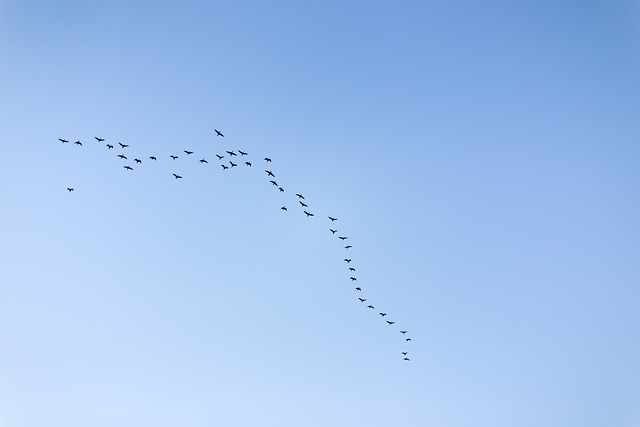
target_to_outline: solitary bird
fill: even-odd
[[[333,233],[331,234],[335,234],[337,231],[338,230],[331,229],[329,230]]]
[[[266,170],[264,171],[269,175],[267,176],[274,177],[275,179],[275,175],[271,172],[273,171]]]
[[[306,215],[308,217],[314,216],[314,214],[306,211],[307,210],[303,211]]]
[[[184,150],[183,151],[188,155],[194,154],[193,153],[192,151]]]
[[[396,322],[391,321],[385,321],[390,325],[392,325]]]
[[[287,211],[287,209],[284,205],[282,208],[281,206],[281,210],[286,211]]]
[[[150,156],[149,159],[152,160],[157,161],[157,158],[154,156]]]
[[[216,129],[213,130],[216,132],[217,136],[224,137],[224,136],[221,132]]]
[[[130,146],[126,144],[123,144],[119,142],[118,144],[124,149],[125,148]]]
[[[122,167],[126,169],[129,170],[133,170],[133,168],[128,165]]]
[[[353,281],[357,281],[357,278],[352,276],[351,278],[350,276],[350,280]]]
[[[137,163],[142,163],[142,161],[141,160],[136,158],[136,159],[133,160]]]
[[[237,156],[237,154],[233,151],[225,151],[231,156]]]
[[[217,154],[216,153],[216,157],[220,160],[225,157]]]
[[[251,162],[247,162],[249,161],[245,162],[245,166],[246,165],[250,167],[252,166]]]
[[[307,205],[301,201],[298,202],[300,203],[302,207],[308,207],[308,205]]]
[[[352,262],[351,261],[351,259],[349,259],[345,258],[344,261],[348,263]]]
[[[68,192],[70,192],[74,191],[74,188],[68,188],[70,187],[67,188]]]
[[[238,165],[236,164],[231,161],[229,161],[229,162],[231,166],[231,167],[235,167]]]
[[[380,312],[379,314],[383,317],[387,315],[386,313]]]
[[[332,222],[337,220],[337,218],[334,218],[330,216],[328,217]]]
[[[200,163],[208,163],[208,162],[207,160],[203,158],[204,159],[199,160]]]
[[[97,137],[93,137],[99,142],[101,142],[105,141],[105,139]]]
[[[360,287],[356,287],[355,290],[357,291],[361,291],[361,288]]]
[[[296,193],[296,196],[300,198],[301,199],[305,199],[303,195],[301,194]]]
[[[272,162],[271,158],[266,157],[263,159],[267,162]]]
[[[347,245],[343,248],[347,249],[352,248],[352,245]]]
[[[74,144],[81,146],[82,146],[82,143],[79,141],[75,141]]]
[[[339,239],[343,240],[343,241],[347,239],[349,237],[343,236],[339,236]]]
[[[248,155],[248,153],[246,152],[241,151],[243,150],[238,150],[242,157],[243,156]]]
[[[65,139],[58,138],[59,141],[63,143],[68,143],[69,141]]]
[[[170,159],[171,158],[174,160],[178,159],[178,156],[172,155],[170,155]]]
[[[175,179],[181,179],[182,177],[183,176],[178,175],[174,173],[173,172],[173,177],[174,175]]]
[[[109,149],[113,149],[113,145],[109,144],[108,144],[105,146]]]
[[[127,157],[121,154],[120,153],[117,157],[121,158],[122,159],[127,159]]]

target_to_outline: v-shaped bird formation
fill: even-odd
[[[229,159],[235,156],[251,158],[248,152],[237,149],[224,150],[215,155],[222,168],[221,173],[227,173],[231,169],[239,166]],[[392,327],[397,322],[384,318],[389,315],[385,312],[377,310],[373,304],[363,305],[368,299],[363,297],[366,290],[365,286],[359,283],[355,290],[356,295],[353,300],[360,302],[364,308],[378,312],[380,319],[388,326]],[[306,202],[307,200],[302,193],[295,193],[301,212],[310,220],[315,220],[315,214]],[[163,157],[153,153],[149,153],[144,158],[148,158],[152,163],[157,164],[163,160],[168,161],[170,165],[174,165],[173,161],[177,160],[179,156],[173,153]],[[275,171],[270,167],[264,170],[267,181],[281,193],[285,193],[285,188],[277,183]],[[347,266],[347,273],[344,279],[353,282],[358,280],[356,276],[356,268],[350,263],[355,262],[350,256],[343,259]],[[194,151],[186,149],[181,150],[194,165],[198,163],[204,167],[210,163],[206,158],[193,157]],[[114,159],[129,161],[124,153],[128,151],[129,145],[117,141],[117,145],[124,152],[114,155]],[[328,228],[330,235],[344,243],[348,239],[348,235],[337,235],[338,229]],[[398,330],[406,346],[412,339],[407,336],[408,330]],[[175,170],[168,177],[173,176],[174,180],[183,179],[182,171]],[[121,167],[128,173],[136,173],[130,164],[126,164]],[[340,219],[330,215],[325,219],[332,225]],[[402,361],[410,361],[407,357],[408,351],[401,351]],[[264,165],[272,163],[272,157],[263,157]],[[106,141],[105,138],[95,136],[94,139],[100,144]],[[221,131],[214,129],[216,137],[226,137]],[[106,151],[113,149],[116,145],[110,144],[104,144]],[[139,158],[134,158],[135,165],[142,165],[143,161]],[[353,245],[349,244],[342,248],[349,253]],[[283,212],[289,212],[288,206],[284,205],[279,208]],[[83,147],[83,143],[79,140],[73,144],[77,147]],[[244,167],[252,167],[252,162],[248,160],[244,163]],[[70,193],[76,190],[70,186],[65,189]],[[64,144],[70,141],[62,138],[57,139]]]

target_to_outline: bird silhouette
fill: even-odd
[[[303,195],[301,194],[296,193],[296,196],[301,199],[305,199]]]
[[[238,150],[238,151],[242,157],[243,156],[248,155],[248,153],[246,152],[241,151],[243,150]]]
[[[276,181],[272,180],[268,181],[273,184],[272,185],[276,186],[277,187],[278,185]]]
[[[220,160],[224,158],[224,156],[216,154],[216,157]]]
[[[330,216],[328,217],[332,222],[337,220],[337,218],[334,218]]]
[[[125,149],[123,148],[129,147],[129,145],[120,143],[118,143],[121,147],[121,148]]]
[[[275,175],[271,172],[273,171],[266,170],[264,171],[269,175],[267,176],[274,177],[275,179]]]
[[[229,162],[231,166],[231,167],[235,167],[238,165],[236,164],[231,161],[229,161]]]
[[[237,156],[237,154],[233,151],[226,151],[226,153],[227,153],[231,156]]]
[[[392,325],[396,322],[391,321],[385,321],[390,325]]]
[[[221,164],[221,166],[223,169],[224,170],[228,169],[228,166],[227,166],[223,164]]]
[[[193,153],[192,151],[184,150],[183,151],[188,155],[194,154]]]
[[[408,353],[409,352],[402,352],[402,354],[406,356]]]
[[[98,141],[96,142],[101,142],[105,141],[105,139],[97,137],[93,137]]]
[[[351,278],[350,276],[350,280],[353,281],[357,281],[357,278],[352,276]]]
[[[252,166],[251,162],[247,162],[249,161],[245,162],[245,166],[246,165],[250,167]]]
[[[379,314],[383,317],[387,315],[386,313],[380,312]]]
[[[204,159],[199,160],[200,163],[208,163],[208,162],[207,160],[203,158]]]
[[[331,229],[329,230],[333,233],[331,234],[335,234],[337,231],[338,230]]]
[[[105,146],[109,149],[113,149],[113,145],[109,144],[108,144]]]
[[[217,136],[224,137],[224,134],[223,134],[219,131],[216,129],[213,130],[216,132]]]
[[[411,338],[405,338],[407,339],[404,341],[409,341],[407,342],[411,341]]]
[[[410,359],[406,357],[402,360],[406,361],[410,361]]]
[[[74,188],[71,188],[69,187],[67,188],[68,192],[73,192],[74,190]]]
[[[287,211],[287,209],[284,205],[282,208],[281,206],[281,210],[286,211]]]
[[[352,248],[352,245],[347,245],[343,248],[348,249]]]
[[[174,160],[178,159],[178,156],[172,155],[170,155],[170,159],[171,158]]]
[[[344,241],[345,240],[349,237],[343,236],[339,236],[339,239]]]
[[[368,305],[367,308],[374,309],[375,309],[375,307],[371,305]]]
[[[360,287],[356,287],[355,290],[357,291],[361,291],[361,288]]]
[[[352,271],[356,271],[356,269],[352,267],[349,267],[349,270]]]
[[[133,170],[133,168],[128,165],[122,167],[126,169],[129,170]]]
[[[298,202],[300,203],[302,207],[308,207],[308,205],[307,205],[301,201]]]
[[[76,141],[73,143],[79,146],[82,146],[82,143],[79,141]]]
[[[359,297],[358,299],[363,303],[367,300],[363,298],[361,298]]]
[[[284,188],[280,187],[277,189],[281,192],[284,192],[285,191]]]
[[[178,175],[174,173],[173,172],[173,177],[174,175],[175,179],[181,179],[182,177],[183,176]]]
[[[157,161],[157,158],[154,156],[150,156],[149,159],[152,160]]]
[[[263,159],[267,162],[272,162],[271,158],[266,157]]]
[[[404,330],[406,331],[399,331],[403,334],[405,334],[409,331]]]
[[[127,159],[127,157],[121,154],[120,153],[117,157],[121,158],[122,159]]]
[[[351,261],[351,259],[349,259],[345,258],[344,261],[348,263],[352,262]]]
[[[308,217],[314,216],[314,214],[306,211],[307,210],[303,211],[306,215]]]
[[[65,139],[58,138],[59,141],[63,143],[68,143],[69,141]]]
[[[136,159],[133,160],[137,163],[142,163],[142,161],[141,160],[136,158]]]

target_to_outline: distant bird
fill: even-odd
[[[127,159],[127,157],[121,154],[120,153],[117,157],[121,158],[122,159]]]
[[[284,205],[282,208],[281,206],[281,210],[286,211],[287,211],[287,209]]]
[[[339,239],[343,240],[343,241],[347,239],[349,237],[343,236],[339,236]]]
[[[213,130],[216,132],[217,136],[224,137],[224,136],[221,132],[216,129]]]
[[[390,325],[392,325],[396,322],[391,321],[385,321]]]
[[[243,150],[238,150],[238,151],[241,155],[242,156],[248,155],[248,153],[246,152],[241,151]]]
[[[233,151],[225,151],[231,156],[237,156],[237,154]]]
[[[126,169],[129,170],[133,170],[133,168],[128,165],[122,167]]]
[[[406,356],[408,353],[409,352],[402,352],[402,354]]]
[[[105,139],[97,137],[93,137],[99,142],[101,142],[105,141]]]
[[[221,164],[221,166],[223,169],[224,170],[228,169],[228,166],[227,166],[223,164]]]
[[[337,231],[338,230],[331,229],[329,230],[333,233],[331,234],[335,234]]]
[[[120,143],[118,143],[121,147],[121,148],[125,149],[123,148],[129,147],[129,145]]]
[[[266,157],[263,159],[267,162],[272,162],[271,158]]]
[[[269,175],[267,176],[274,177],[275,179],[275,175],[271,172],[273,171],[266,170],[264,171]]]
[[[75,141],[74,144],[81,146],[82,146],[82,143],[79,141]]]
[[[278,186],[277,182],[274,180],[272,180],[268,181],[274,185],[274,186]]]
[[[405,342],[406,341],[411,341],[411,338],[406,338]]]
[[[374,309],[375,309],[375,307],[371,305],[368,305],[367,308]]]
[[[353,281],[357,281],[357,278],[352,276],[351,278],[350,276],[350,280]]]
[[[301,194],[296,193],[296,196],[300,198],[301,199],[305,199],[303,195]]]
[[[351,261],[351,259],[349,259],[345,258],[344,261],[348,263],[352,262]]]
[[[360,298],[358,298],[362,303],[366,301],[366,299]]]
[[[108,144],[105,146],[109,149],[113,149],[113,145],[109,144]]]
[[[252,166],[251,162],[247,162],[249,161],[245,162],[245,166],[246,165],[250,167]]]
[[[410,359],[406,357],[402,360],[406,361],[410,361]]]
[[[204,159],[199,160],[200,163],[208,163],[208,162],[207,160],[203,158]]]
[[[149,159],[152,160],[157,161],[157,158],[154,156],[150,156]]]
[[[357,291],[361,291],[361,288],[360,287],[356,287],[355,290]]]
[[[337,218],[334,218],[330,216],[328,217],[332,222],[337,220]]]
[[[343,248],[348,249],[352,248],[352,245],[347,245]]]
[[[136,159],[133,160],[137,163],[142,163],[142,161],[141,160],[136,158]]]
[[[301,201],[298,202],[300,203],[302,207],[308,207],[308,205],[307,205]]]
[[[216,153],[216,157],[220,160],[224,158],[225,157],[217,154]]]
[[[181,179],[182,177],[183,176],[178,175],[174,173],[173,172],[173,177],[174,175],[175,179]]]
[[[229,161],[231,167],[235,167],[238,165],[236,164],[231,161]]]
[[[285,191],[284,188],[280,187],[278,188],[280,192],[284,192]]]
[[[68,143],[69,141],[65,139],[58,138],[59,141],[63,143]]]
[[[387,315],[386,313],[380,312],[379,314],[383,317]]]
[[[178,159],[178,156],[172,155],[170,155],[170,159],[171,158],[174,160]]]
[[[307,210],[303,211],[306,215],[308,217],[314,216],[314,214],[306,211]]]
[[[70,187],[67,188],[68,192],[73,192],[74,190],[74,188],[68,188]]]
[[[356,269],[352,267],[349,267],[349,270],[352,271],[356,271]]]
[[[193,153],[192,151],[184,150],[183,151],[188,155],[194,154]]]
[[[406,331],[399,331],[403,334],[405,334],[409,331],[404,330]]]

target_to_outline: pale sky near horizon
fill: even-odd
[[[437,426],[441,427],[640,426],[640,4],[636,1],[295,2],[291,1],[22,1],[0,0],[0,174],[4,199],[0,221],[0,427],[75,426]],[[229,157],[226,151],[247,151],[247,156]],[[303,193],[308,208],[301,207],[295,193]]]

